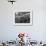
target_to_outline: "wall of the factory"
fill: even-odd
[[[0,40],[12,40],[10,39],[14,40],[15,40],[15,39],[17,36],[18,32],[25,32],[30,34],[32,39],[34,40],[38,40],[38,41],[42,40],[46,40],[46,12],[45,14],[46,10],[46,1],[44,0],[17,0],[16,3],[13,4],[13,5],[9,2],[6,0],[0,0]],[[33,12],[33,25],[31,26],[15,26],[14,23],[14,15],[15,11],[22,10],[31,10],[32,8]]]

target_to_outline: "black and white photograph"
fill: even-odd
[[[32,25],[32,12],[28,11],[22,11],[20,12],[15,12],[15,24],[18,25]]]

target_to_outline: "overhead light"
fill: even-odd
[[[17,1],[14,0],[8,0],[8,2],[11,2],[12,4]]]

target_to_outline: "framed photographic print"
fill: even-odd
[[[32,11],[28,10],[26,11],[19,11],[15,12],[15,25],[20,26],[28,26],[32,25]]]

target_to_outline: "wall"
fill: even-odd
[[[25,32],[30,34],[32,39],[37,40],[37,41],[44,40],[42,41],[46,40],[46,35],[45,37],[46,33],[46,20],[45,22],[46,18],[46,1],[44,0],[17,0],[16,4],[15,2],[13,6],[10,2],[7,2],[7,0],[0,0],[0,40],[8,40],[15,39],[17,36],[18,32]],[[14,23],[14,15],[15,11],[22,10],[27,10],[27,9],[31,10],[32,8],[33,12],[33,25],[31,26],[15,26]]]

